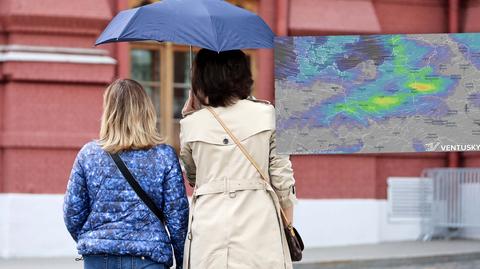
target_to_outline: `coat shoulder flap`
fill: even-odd
[[[256,134],[266,131],[275,129],[275,110],[272,105],[248,100],[242,100],[229,107],[219,107],[215,109],[219,116],[239,140],[244,140]],[[234,143],[228,136],[222,127],[207,109],[201,109],[189,115],[180,121],[181,128],[180,137],[182,143],[200,141],[213,144],[224,145],[230,145]]]

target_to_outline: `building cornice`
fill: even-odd
[[[108,51],[99,49],[75,48],[65,47],[43,46],[13,45],[0,45],[0,62],[47,62],[68,63],[91,64],[115,64],[118,62],[108,55]]]

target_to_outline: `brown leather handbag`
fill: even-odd
[[[284,226],[284,230],[287,243],[289,248],[291,259],[293,261],[300,261],[302,258],[302,252],[304,249],[304,245],[302,239],[297,230],[293,226],[286,216],[282,208],[280,208],[280,212],[283,220]],[[210,107],[206,107],[215,118],[220,124],[235,143],[260,174],[262,178],[266,183],[270,185],[268,178],[264,173],[256,162],[246,149],[236,137],[219,117],[217,113]]]

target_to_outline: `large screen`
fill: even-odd
[[[418,152],[433,151],[463,151],[480,150],[480,33],[459,34],[380,35],[350,36],[280,37],[275,38],[275,96],[277,123],[277,143],[279,152],[289,154]]]

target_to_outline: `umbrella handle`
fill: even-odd
[[[189,56],[190,78],[190,90],[192,87],[192,83],[191,80],[192,76],[193,56],[193,52],[192,47],[193,46],[189,45]]]

